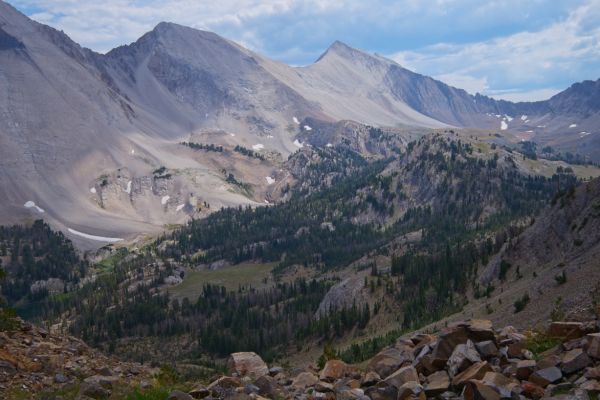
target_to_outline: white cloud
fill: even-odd
[[[500,99],[507,100],[515,102],[534,101],[546,100],[563,90],[564,89],[550,88],[544,88],[546,89],[522,90],[516,89],[498,90],[494,91],[494,90],[487,91],[486,94],[496,99]]]
[[[486,92],[489,88],[488,82],[486,77],[478,78],[472,76],[457,74],[450,73],[434,76],[434,78],[454,87],[463,89],[472,94],[478,93],[482,93]]]
[[[504,93],[505,98],[524,99],[529,94],[536,97],[546,96],[556,90],[550,87],[555,80],[573,82],[583,75],[596,80],[600,66],[600,24],[600,0],[592,0],[572,11],[567,18],[537,31],[525,31],[485,41],[463,44],[443,43],[427,46],[418,50],[399,52],[390,57],[406,67],[421,73],[435,76],[451,84],[466,86],[486,94],[494,94],[494,89],[510,87],[527,88],[509,90],[513,93]]]

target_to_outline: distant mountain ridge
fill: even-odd
[[[397,129],[459,127],[488,129],[513,143],[529,140],[600,160],[600,81],[580,83],[544,102],[514,103],[471,94],[404,68],[391,60],[334,42],[313,65],[293,67],[271,60],[217,35],[171,23],[161,23],[132,44],[117,48],[103,55],[81,47],[62,32],[30,20],[7,3],[0,1],[0,147],[0,218],[5,222],[16,222],[32,213],[23,204],[34,201],[60,229],[70,228],[104,237],[160,230],[164,223],[183,223],[198,203],[215,207],[268,202],[274,177],[285,174],[280,163],[304,145],[302,135],[313,130],[308,120],[332,124],[348,120],[360,124]],[[191,139],[229,148],[239,146],[261,152],[266,160],[258,169],[245,158],[232,158],[227,151],[215,160],[185,151],[177,144]],[[251,186],[228,178],[229,174],[251,181]],[[170,172],[163,176],[152,174],[164,166]]]

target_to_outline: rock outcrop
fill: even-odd
[[[436,335],[415,334],[398,340],[394,346],[384,349],[361,367],[347,364],[340,360],[328,360],[320,372],[305,370],[290,378],[281,368],[267,369],[266,364],[255,353],[235,353],[229,363],[238,367],[230,369],[234,376],[220,378],[211,383],[201,397],[208,399],[250,398],[323,399],[365,400],[446,399],[583,399],[594,398],[600,391],[600,361],[598,352],[600,324],[595,321],[579,324],[567,322],[553,323],[546,332],[520,332],[511,327],[495,330],[489,320],[470,320],[451,325]],[[250,376],[254,366],[261,376],[257,379]],[[250,364],[253,368],[243,367]]]
[[[121,361],[113,357],[109,357],[88,346],[78,338],[54,334],[31,324],[17,320],[15,329],[0,332],[0,398],[7,399],[14,398],[36,398],[43,393],[52,393],[68,388],[78,388],[78,398],[108,398],[115,389],[122,388],[126,391],[131,391],[149,381],[157,371],[152,368],[135,363]]]

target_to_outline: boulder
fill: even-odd
[[[395,386],[393,387],[400,388],[404,384],[408,382],[419,382],[419,377],[417,372],[415,368],[411,366],[406,366],[401,368],[387,377],[384,381],[389,384]]]
[[[519,341],[509,344],[507,350],[507,356],[510,358],[517,358],[521,359],[526,358],[523,354],[527,351],[527,347],[525,341]]]
[[[365,395],[363,390],[358,388],[354,388],[356,389],[346,389],[339,391],[336,395],[336,400],[371,400]]]
[[[168,395],[167,400],[191,400],[195,399],[189,394],[178,390],[174,390]]]
[[[487,359],[496,356],[498,353],[498,349],[495,343],[491,340],[486,340],[488,341],[484,341],[475,343],[475,345],[480,355],[485,359]]]
[[[548,330],[548,335],[555,338],[559,338],[569,340],[579,338],[584,336],[583,324],[579,322],[552,322]]]
[[[372,400],[397,400],[398,394],[398,389],[392,385],[389,384],[383,381],[382,381],[377,384],[366,389],[364,393]]]
[[[415,367],[419,373],[424,373],[427,375],[437,371],[442,370],[446,367],[447,359],[442,359],[436,358],[431,354],[427,354],[422,357],[416,362]]]
[[[89,397],[96,400],[109,398],[112,392],[108,389],[103,387],[99,382],[93,381],[84,381],[81,385],[79,391],[80,395]]]
[[[241,387],[242,383],[240,379],[236,377],[224,376],[209,384],[207,388],[210,392],[213,397],[221,398],[236,392],[237,388]]]
[[[304,389],[308,387],[313,386],[319,381],[318,377],[312,373],[308,372],[302,372],[295,377],[292,382],[292,387],[296,389]]]
[[[268,375],[264,375],[255,380],[254,384],[258,387],[258,392],[261,396],[265,396],[270,398],[274,398],[280,393],[279,388],[275,379]]]
[[[349,369],[347,364],[340,360],[330,360],[326,362],[326,363],[323,369],[320,373],[319,378],[324,381],[332,382],[343,377],[348,373]]]
[[[484,383],[495,390],[495,392],[499,393],[501,398],[511,398],[516,391],[517,393],[517,388],[520,386],[519,381],[510,378],[500,373],[494,372],[487,372],[482,380]]]
[[[438,395],[448,390],[450,386],[450,379],[446,371],[439,371],[432,374],[427,377],[427,383],[425,387],[425,394],[429,397],[433,397]]]
[[[516,366],[516,375],[518,379],[523,380],[527,380],[531,374],[535,371],[537,364],[535,360],[520,360]]]
[[[493,327],[492,321],[488,320],[476,319],[466,321],[466,328],[470,339],[476,342],[485,341],[495,341],[495,333]]]
[[[534,383],[544,388],[550,384],[559,381],[562,377],[562,373],[560,369],[556,367],[550,367],[548,368],[542,369],[535,372],[529,377],[529,381]]]
[[[475,346],[471,340],[469,340],[464,344],[460,344],[456,346],[449,359],[447,363],[448,373],[452,377],[461,372],[467,368],[474,363],[482,361],[481,360],[479,353],[476,349]]]
[[[588,380],[580,385],[580,389],[596,394],[600,393],[600,383],[596,380]]]
[[[544,389],[538,385],[534,383],[526,381],[525,381],[521,383],[521,388],[523,396],[524,394],[527,398],[536,399],[540,399],[544,397],[545,393]]]
[[[419,382],[411,381],[412,382],[407,382],[401,386],[398,390],[398,395],[397,400],[404,400],[413,397],[421,398],[425,399],[425,394],[423,386]]]
[[[584,376],[589,379],[596,379],[596,380],[600,379],[600,367],[591,367],[593,368],[588,368],[585,373]]]
[[[486,361],[483,361],[475,363],[462,372],[452,378],[452,386],[462,388],[467,381],[473,379],[480,380],[484,377],[487,372],[492,372],[493,370],[492,366]]]
[[[370,360],[367,366],[367,371],[376,371],[383,379],[405,364],[409,364],[413,361],[414,357],[411,350],[409,352],[395,348],[389,348],[381,351]]]
[[[465,387],[463,393],[463,398],[466,400],[500,400],[501,398],[500,394],[491,387],[485,383],[481,381],[475,380],[471,380],[465,383]]]
[[[595,359],[600,359],[600,333],[595,333],[591,334],[587,334],[587,354],[591,357]]]
[[[362,380],[362,386],[370,386],[374,385],[381,380],[381,377],[377,373],[373,371],[368,371],[365,375]]]
[[[466,328],[463,326],[452,326],[454,327],[447,328],[441,333],[436,344],[433,349],[432,353],[433,359],[439,359],[448,360],[454,350],[454,348],[460,344],[466,343],[469,338]]]
[[[206,397],[210,394],[210,392],[206,387],[202,386],[195,386],[189,393],[193,398],[198,399],[202,399]]]
[[[559,365],[561,361],[560,357],[557,355],[550,355],[540,359],[537,363],[537,368],[539,369],[543,369],[551,367],[554,367]]]
[[[239,352],[231,354],[227,364],[227,367],[230,373],[236,373],[240,376],[249,376],[252,378],[257,378],[261,376],[269,374],[269,368],[259,355],[253,352]]]
[[[322,393],[335,392],[334,387],[331,383],[322,381],[318,381],[314,386],[314,389],[318,392]]]
[[[581,348],[577,348],[567,352],[562,355],[561,360],[561,368],[564,374],[568,375],[578,371],[586,367],[591,364],[591,360],[587,354]]]

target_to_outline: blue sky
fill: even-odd
[[[122,44],[130,43],[162,21],[174,22],[200,29],[210,30],[267,56],[294,65],[310,64],[336,39],[351,46],[389,57],[410,69],[464,89],[510,100],[535,100],[547,98],[577,81],[600,78],[600,0],[428,0],[272,0],[268,1],[236,0],[13,0],[12,4],[32,18],[62,30],[84,46],[103,52]]]

